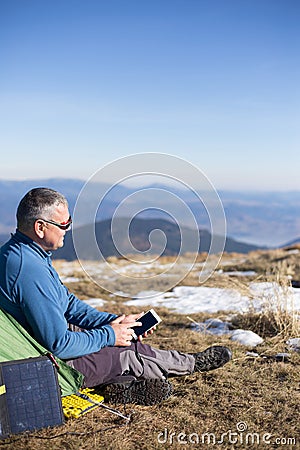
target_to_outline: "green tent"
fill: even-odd
[[[12,316],[0,309],[0,362],[23,359],[45,355],[48,353],[46,349],[35,341],[29,334]],[[58,372],[58,379],[62,396],[70,395],[77,392],[83,384],[83,375],[69,366],[61,360],[55,357],[55,359],[59,367]]]

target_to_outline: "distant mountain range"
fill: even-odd
[[[129,233],[127,237],[127,219],[123,218],[119,218],[114,221],[113,228],[113,235],[112,237],[111,227],[112,223],[111,219],[98,222],[94,225],[87,225],[80,227],[76,230],[76,250],[79,250],[79,258],[85,260],[95,260],[99,259],[99,250],[104,258],[111,256],[119,256],[142,252],[147,252],[150,254],[158,254],[164,256],[171,256],[181,254],[181,243],[184,242],[184,253],[191,252],[209,252],[211,241],[211,236],[209,232],[205,230],[201,230],[199,235],[196,230],[180,227],[176,224],[162,219],[142,219],[134,218],[130,224]],[[73,260],[77,258],[72,237],[72,233],[66,233],[64,246],[53,253],[53,258],[58,259]],[[250,251],[259,249],[258,247],[240,242],[227,238],[225,244],[225,251],[230,252],[247,253]],[[98,247],[90,244],[90,237],[94,232],[95,234]],[[155,230],[159,230],[163,233],[164,237],[160,234],[154,236],[150,234]],[[117,243],[116,243],[113,236],[118,236]],[[195,248],[195,241],[201,245]],[[223,240],[219,243],[222,244]]]
[[[218,191],[223,205],[227,223],[227,230],[228,242],[232,240],[255,247],[278,247],[299,239],[300,231],[300,191],[286,192],[244,192]],[[171,208],[180,227],[189,227],[185,215],[176,203],[176,198],[179,197],[188,207],[194,216],[198,226],[202,233],[209,229],[210,218],[194,193],[190,191],[182,191],[168,186],[167,189],[174,194],[174,199],[168,199],[168,205],[164,196],[156,195],[157,209],[150,208],[143,210],[145,203],[143,195],[135,198],[131,195],[137,190],[120,184],[111,189],[109,184],[95,183],[90,191],[90,199],[91,203],[98,201],[99,192],[108,192],[100,206],[96,216],[96,221],[102,223],[101,227],[106,227],[117,208],[125,199],[129,199],[128,211],[130,216],[134,200],[136,211],[142,211],[138,216],[139,219],[149,219],[149,228],[153,226],[153,219],[172,222],[172,217],[163,212]],[[15,213],[18,202],[27,191],[33,187],[44,186],[56,189],[64,194],[68,199],[71,213],[73,211],[78,195],[84,185],[84,181],[75,179],[54,179],[48,179],[17,181],[0,181],[0,242],[6,240],[10,232],[15,231]],[[85,214],[82,215],[73,226],[80,227],[88,224],[85,220]],[[155,188],[165,188],[156,184]],[[123,212],[123,216],[126,217],[126,208]],[[150,186],[146,186],[145,193]],[[175,231],[171,235],[175,238]]]

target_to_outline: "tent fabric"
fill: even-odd
[[[0,362],[30,358],[48,354],[48,351],[35,340],[11,315],[0,309]],[[61,390],[61,395],[64,396],[70,395],[76,393],[82,386],[84,377],[81,373],[69,366],[63,361],[56,357],[55,358],[58,365],[58,379]]]

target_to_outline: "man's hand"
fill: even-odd
[[[134,326],[138,325],[135,322],[137,319],[143,316],[144,312],[140,313],[134,314],[131,314],[127,316],[123,315],[124,318],[122,319],[122,323],[131,323],[132,321],[136,324]]]
[[[130,315],[128,316],[122,315],[113,320],[110,324],[114,330],[116,339],[115,346],[130,346],[132,341],[133,336],[133,332],[132,327],[135,326],[142,326],[141,322],[136,322],[136,319],[143,314],[136,314],[134,315]]]
[[[131,314],[127,316],[124,315],[120,316],[109,324],[113,327],[117,338],[116,330],[113,324],[116,323],[119,325],[126,325],[129,330],[130,334],[130,339],[125,340],[126,344],[119,344],[115,343],[115,346],[124,346],[124,345],[128,346],[130,345],[133,338],[132,336],[132,332],[131,327],[136,326],[141,326],[142,324],[143,323],[137,321],[137,318],[138,319],[144,315],[144,312],[143,312],[135,314]],[[138,336],[138,339],[140,342],[149,335],[153,334],[154,330],[156,330],[156,326],[155,325],[152,329],[146,332],[142,335]],[[127,334],[127,339],[128,337],[128,331]]]

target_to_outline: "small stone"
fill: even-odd
[[[274,357],[275,360],[279,362],[289,362],[290,356],[290,354],[286,353],[277,353]]]

